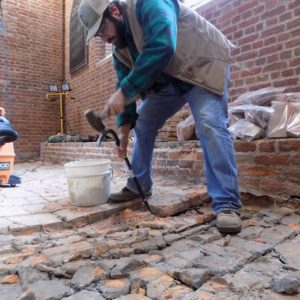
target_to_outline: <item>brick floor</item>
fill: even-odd
[[[62,166],[39,162],[16,164],[15,173],[22,177],[22,184],[16,187],[0,187],[0,300],[25,299],[111,299],[156,300],[235,299],[239,300],[258,299],[290,300],[299,299],[300,277],[299,249],[300,245],[300,210],[290,202],[278,203],[272,199],[264,197],[257,198],[252,195],[243,195],[244,205],[241,214],[243,230],[237,235],[221,235],[216,229],[205,187],[186,180],[182,182],[155,176],[155,185],[154,194],[149,202],[159,215],[152,215],[145,207],[140,199],[119,205],[106,204],[89,207],[74,207],[70,202],[66,177]],[[112,183],[112,190],[120,189],[125,183],[127,174],[116,171]]]

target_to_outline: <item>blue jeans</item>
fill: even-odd
[[[140,106],[138,112],[139,116],[134,130],[135,136],[135,142],[132,157],[132,168],[140,183],[144,192],[151,191],[153,183],[152,178],[152,158],[155,139],[158,130],[162,128],[166,120],[172,116],[188,102],[195,120],[196,129],[198,134],[203,152],[206,177],[206,181],[208,193],[212,199],[212,209],[216,215],[224,210],[239,211],[241,204],[238,185],[237,171],[234,153],[233,143],[229,132],[227,128],[227,94],[228,78],[225,84],[225,92],[223,96],[219,96],[205,89],[194,87],[184,95],[178,95],[171,84],[162,90],[157,94],[150,92]],[[138,193],[135,184],[130,177],[126,186],[133,192]]]

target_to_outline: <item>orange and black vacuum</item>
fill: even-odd
[[[16,185],[21,183],[20,177],[13,175],[14,163],[15,154],[14,149],[13,142],[18,139],[19,135],[18,134],[11,125],[9,121],[5,117],[5,112],[4,108],[0,107],[0,186],[7,185],[11,185],[9,186],[15,187]]]

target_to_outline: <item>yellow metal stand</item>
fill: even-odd
[[[63,134],[64,134],[64,124],[63,107],[63,98],[65,95],[65,99],[70,99],[70,95],[69,92],[62,92],[58,93],[46,93],[46,100],[52,100],[57,97],[59,98],[60,112],[60,133]]]

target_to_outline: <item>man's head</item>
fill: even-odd
[[[111,43],[118,48],[122,48],[126,47],[125,34],[124,36],[125,30],[124,19],[122,14],[121,7],[118,2],[116,2],[109,0],[82,0],[79,8],[78,13],[79,18],[84,26],[88,32],[86,43],[88,44],[93,37],[98,36],[105,42]]]

